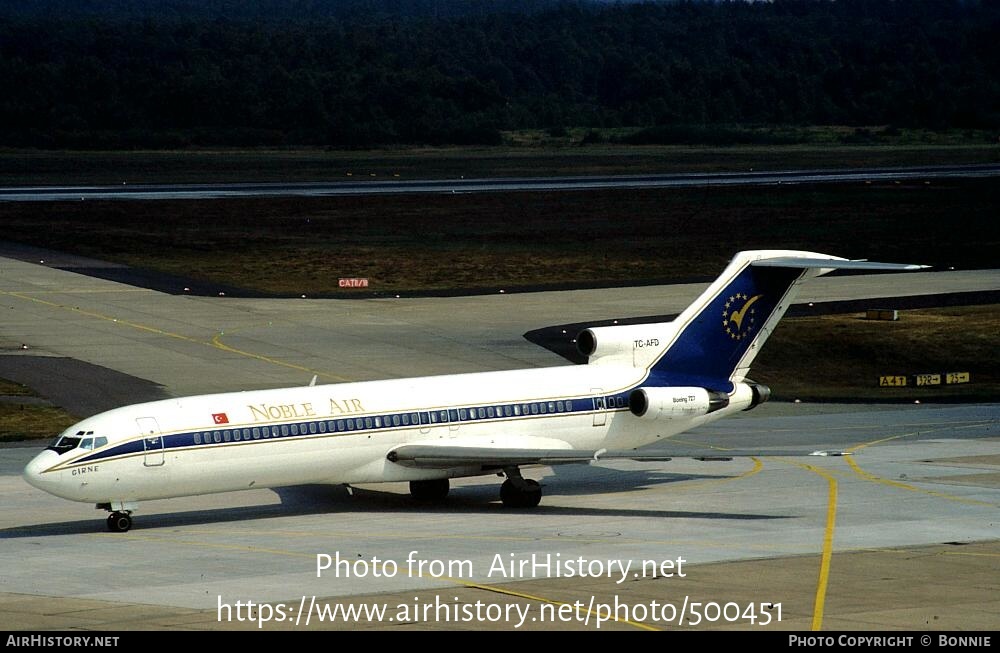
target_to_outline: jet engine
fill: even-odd
[[[729,403],[729,394],[722,392],[712,391],[698,387],[645,387],[634,390],[629,397],[629,410],[636,416],[647,420],[671,419],[704,415],[726,407]]]
[[[652,323],[650,324],[628,325],[605,327],[592,327],[580,332],[577,338],[577,347],[581,354],[588,357],[588,362],[592,364],[598,362],[625,362],[629,364],[645,364],[661,352],[673,335],[672,323]]]
[[[765,385],[752,382],[748,380],[746,384],[751,389],[752,397],[749,406],[743,409],[745,411],[750,410],[759,405],[768,401],[772,392],[769,387]]]

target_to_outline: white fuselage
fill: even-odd
[[[74,425],[24,469],[30,484],[60,497],[102,504],[111,510],[129,512],[129,505],[142,500],[296,484],[428,481],[503,471],[514,490],[537,504],[540,492],[520,476],[519,461],[583,461],[611,450],[631,450],[766,401],[769,390],[744,380],[749,366],[789,306],[801,281],[832,269],[914,269],[920,266],[855,261],[794,250],[756,250],[737,253],[722,274],[672,322],[585,329],[578,340],[588,365],[378,381],[201,396],[141,404],[108,411]],[[113,513],[108,526],[127,531],[129,520]],[[522,501],[509,492],[504,504]]]
[[[435,479],[495,473],[478,465],[440,469],[417,469],[387,461],[386,453],[400,444],[447,443],[453,446],[564,449],[632,449],[746,408],[750,400],[745,387],[738,384],[729,407],[706,415],[677,414],[654,420],[639,419],[628,411],[627,396],[646,376],[647,370],[625,365],[577,366],[378,381],[219,394],[151,402],[111,410],[74,425],[69,431],[107,437],[107,444],[90,450],[75,449],[61,454],[47,449],[28,465],[24,476],[35,486],[66,499],[100,503],[119,503],[247,489],[318,483],[362,483]]]

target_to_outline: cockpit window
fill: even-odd
[[[81,443],[81,438],[76,436],[69,436],[63,435],[56,438],[48,448],[49,449],[55,451],[60,455],[77,447]]]
[[[70,451],[77,448],[84,450],[91,450],[105,446],[108,442],[107,437],[101,436],[93,437],[93,431],[78,431],[74,434],[64,433],[54,439],[47,449],[55,451],[60,454]]]

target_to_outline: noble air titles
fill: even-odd
[[[255,405],[248,405],[254,422],[269,421],[281,419],[300,419],[320,416],[312,402],[301,402],[303,403],[279,404],[269,404],[263,403]],[[338,399],[330,398],[326,416],[336,416],[351,415],[366,412],[359,398]]]

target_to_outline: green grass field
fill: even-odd
[[[32,401],[38,396],[31,388],[23,384],[0,378],[0,442],[6,442],[52,437],[77,421],[75,417],[56,407],[38,404]]]
[[[5,442],[38,439],[50,439],[70,426],[78,420],[58,407],[0,402],[0,442]]]
[[[37,396],[32,389],[25,385],[3,379],[0,379],[0,396],[15,397],[33,397]]]
[[[714,277],[736,250],[759,248],[807,249],[855,258],[923,263],[940,267],[994,267],[1000,246],[1000,224],[997,220],[998,184],[992,179],[875,184],[791,185],[738,188],[629,190],[299,198],[226,199],[201,201],[0,203],[0,219],[6,239],[261,292],[294,295],[337,295],[339,277],[367,277],[376,293],[474,289],[488,290],[611,284],[623,285]]]
[[[552,137],[541,131],[511,133],[506,136],[509,145],[490,147],[401,148],[366,151],[307,149],[105,151],[0,150],[0,185],[36,185],[248,182],[343,181],[531,176],[785,170],[789,169],[979,164],[1000,162],[1000,149],[994,135],[956,130],[946,132],[904,131],[887,141],[868,144],[842,144],[843,136],[854,128],[793,128],[798,145],[737,145],[733,146],[582,144],[583,130],[574,130],[564,137]],[[605,130],[606,139],[621,136],[613,130]]]
[[[773,399],[785,401],[800,399],[804,401],[971,402],[994,402],[1000,399],[1000,347],[996,347],[996,335],[1000,330],[1000,305],[974,306],[900,311],[898,322],[867,320],[863,313],[814,317],[787,318],[780,323],[752,368],[752,378],[773,387]],[[968,371],[971,383],[918,387],[879,387],[879,376],[951,373]]]

